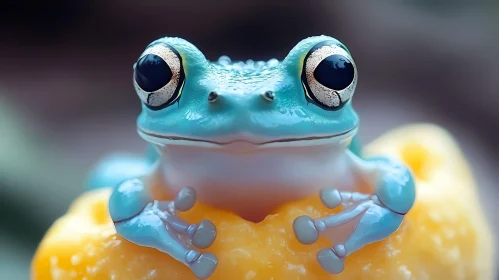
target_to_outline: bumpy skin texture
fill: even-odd
[[[291,224],[296,217],[303,215],[318,218],[339,211],[341,207],[331,210],[323,206],[318,195],[281,207],[259,224],[246,221],[235,215],[200,204],[189,211],[179,214],[188,221],[194,222],[207,218],[211,219],[218,228],[218,238],[209,250],[219,256],[219,267],[210,279],[395,279],[468,279],[493,280],[494,258],[492,233],[484,218],[482,208],[478,200],[476,187],[466,162],[455,143],[447,133],[436,127],[427,125],[416,125],[396,130],[380,138],[365,149],[366,155],[381,155],[399,159],[406,163],[415,175],[418,196],[415,204],[396,233],[381,241],[367,246],[347,258],[345,269],[340,275],[329,274],[319,266],[314,257],[321,248],[332,245],[326,237],[320,237],[315,244],[307,246],[300,244],[294,236]],[[107,202],[111,192],[109,188],[86,193],[74,203],[66,215],[57,221],[48,232],[37,251],[32,264],[32,279],[138,279],[196,279],[190,270],[167,255],[153,249],[139,246],[125,240],[117,234],[107,211]]]
[[[328,36],[315,36],[300,41],[289,53],[283,61],[272,59],[268,61],[233,62],[223,58],[216,62],[209,62],[197,47],[180,38],[165,37],[152,42],[151,45],[166,44],[180,53],[185,73],[185,83],[177,102],[160,110],[152,110],[142,103],[142,111],[137,120],[138,128],[156,134],[223,142],[233,140],[236,133],[247,133],[239,139],[261,142],[272,140],[310,136],[331,135],[347,131],[358,125],[359,119],[350,102],[347,102],[341,110],[326,110],[307,101],[304,91],[301,77],[304,59],[308,51],[316,45],[326,41],[346,48],[340,41]],[[216,103],[207,103],[209,92],[216,92],[221,96]],[[261,96],[267,91],[272,91],[275,96],[274,102],[269,102]],[[350,57],[349,52],[342,53]],[[355,79],[353,86],[357,85]]]

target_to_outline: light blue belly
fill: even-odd
[[[167,187],[176,191],[186,186],[194,187],[197,191],[199,200],[212,205],[231,210],[244,216],[249,219],[258,219],[282,203],[299,199],[311,194],[316,193],[323,187],[333,187],[349,191],[353,185],[353,179],[350,172],[348,157],[343,149],[329,145],[327,146],[289,147],[266,148],[246,153],[222,152],[221,148],[209,148],[177,146],[171,146],[165,147],[161,167],[164,180]]]

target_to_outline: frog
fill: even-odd
[[[187,266],[198,279],[206,279],[214,273],[218,264],[217,256],[208,250],[218,236],[216,226],[208,218],[191,224],[180,217],[179,213],[188,211],[198,202],[231,212],[256,224],[281,205],[317,194],[326,208],[340,208],[340,212],[316,218],[305,215],[297,217],[290,226],[296,239],[304,245],[312,244],[324,235],[332,244],[316,253],[316,260],[323,269],[332,274],[343,272],[346,257],[367,245],[385,239],[397,231],[415,202],[416,194],[414,178],[410,170],[396,159],[381,156],[368,158],[363,156],[359,138],[359,117],[351,104],[358,80],[357,66],[348,48],[340,41],[330,36],[322,35],[302,39],[283,60],[271,59],[267,61],[232,61],[227,55],[210,62],[197,47],[182,38],[164,37],[151,42],[133,65],[133,85],[142,109],[137,119],[137,132],[150,146],[146,165],[122,156],[109,161],[98,170],[116,170],[116,176],[109,173],[94,180],[92,184],[116,182],[109,199],[108,210],[118,235],[135,244],[159,250]],[[158,189],[171,195],[165,200],[157,195]]]

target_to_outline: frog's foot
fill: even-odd
[[[300,242],[304,244],[311,244],[315,243],[319,236],[320,232],[324,231],[328,228],[336,227],[346,223],[359,216],[365,211],[367,206],[363,203],[359,203],[355,208],[344,210],[343,212],[333,215],[317,219],[313,219],[308,216],[301,216],[296,219],[293,224],[293,227],[295,235]],[[320,199],[325,206],[332,209],[341,205],[345,206],[351,204],[357,203],[369,199],[371,195],[354,192],[341,192],[336,189],[323,189],[320,193]]]
[[[294,220],[293,224],[293,228],[296,238],[303,244],[309,245],[315,243],[319,237],[319,230],[316,225],[314,219],[308,216],[304,215],[299,217]]]
[[[177,195],[176,199],[173,201],[173,205],[176,210],[184,212],[189,210],[195,205],[196,199],[196,193],[194,189],[190,187],[186,187],[181,189]]]
[[[213,243],[216,237],[216,229],[214,224],[208,220],[204,220],[197,224],[191,224],[186,222],[177,216],[177,211],[186,211],[190,209],[194,206],[196,199],[196,195],[194,189],[190,188],[185,188],[180,191],[175,200],[171,201],[155,201],[147,203],[145,207],[138,215],[126,220],[115,222],[116,229],[119,234],[126,239],[138,245],[154,248],[167,254],[189,267],[196,276],[201,279],[209,277],[214,271],[218,263],[216,256],[211,253],[205,252],[202,253],[192,247],[201,248],[207,248]]]
[[[307,216],[298,217],[293,224],[294,231],[297,238],[302,244],[312,244],[317,240],[321,232],[340,226],[357,218],[359,219],[353,230],[346,239],[344,243],[334,245],[332,248],[325,248],[319,251],[317,255],[317,259],[323,269],[331,273],[336,274],[342,272],[344,268],[344,259],[352,253],[362,248],[368,244],[382,240],[394,233],[399,227],[403,220],[404,216],[390,210],[379,203],[376,194],[369,199],[339,213],[315,219]]]
[[[216,234],[217,234],[215,225],[210,220],[203,220],[197,224],[189,224],[182,220],[176,215],[176,211],[188,211],[193,207],[196,201],[196,193],[194,189],[190,187],[182,188],[173,202],[156,202],[158,208],[169,214],[159,213],[165,221],[169,223],[178,234],[183,235],[196,247],[202,249],[210,247],[216,238]]]
[[[210,247],[213,243],[216,238],[216,227],[211,221],[207,220],[203,220],[198,224],[193,224],[189,225],[185,231],[183,230],[180,232],[182,233],[186,232],[190,239],[193,245],[198,248],[204,249]]]
[[[322,232],[329,228],[334,228],[340,226],[349,222],[363,214],[366,211],[367,205],[363,203],[352,209],[348,209],[336,214],[323,217],[317,219],[313,219],[306,215],[298,217],[293,223],[293,228],[295,235],[300,242],[307,245],[312,244],[316,242],[321,232]]]
[[[338,274],[342,272],[344,268],[344,259],[346,256],[345,246],[341,245],[337,245],[332,248],[325,248],[320,250],[317,255],[317,259],[322,268],[328,272],[332,274]]]
[[[186,258],[188,265],[194,273],[197,278],[203,279],[208,278],[215,270],[217,266],[218,262],[217,257],[213,254],[208,252],[200,253],[194,250],[190,250],[186,255]]]

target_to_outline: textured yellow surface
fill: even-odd
[[[322,207],[317,196],[284,206],[258,224],[251,223],[233,215],[198,204],[194,209],[182,215],[190,222],[197,222],[204,218],[209,218],[218,226],[218,240],[208,249],[219,257],[219,266],[211,279],[419,279],[493,279],[493,239],[479,204],[475,185],[466,162],[455,143],[447,133],[436,127],[427,125],[414,125],[392,131],[369,145],[366,149],[369,155],[382,154],[402,158],[413,170],[417,179],[417,202],[398,231],[389,238],[366,247],[348,257],[343,274],[334,276],[325,274],[314,258],[318,250],[329,245],[327,240],[321,239],[316,244],[307,246],[299,244],[294,237],[291,226],[294,218],[304,214],[317,217],[332,212]],[[85,194],[76,200],[66,215],[59,219],[51,228],[40,245],[32,263],[32,279],[195,279],[188,269],[168,256],[155,250],[134,245],[117,236],[107,212],[107,200],[111,190],[105,189]]]

